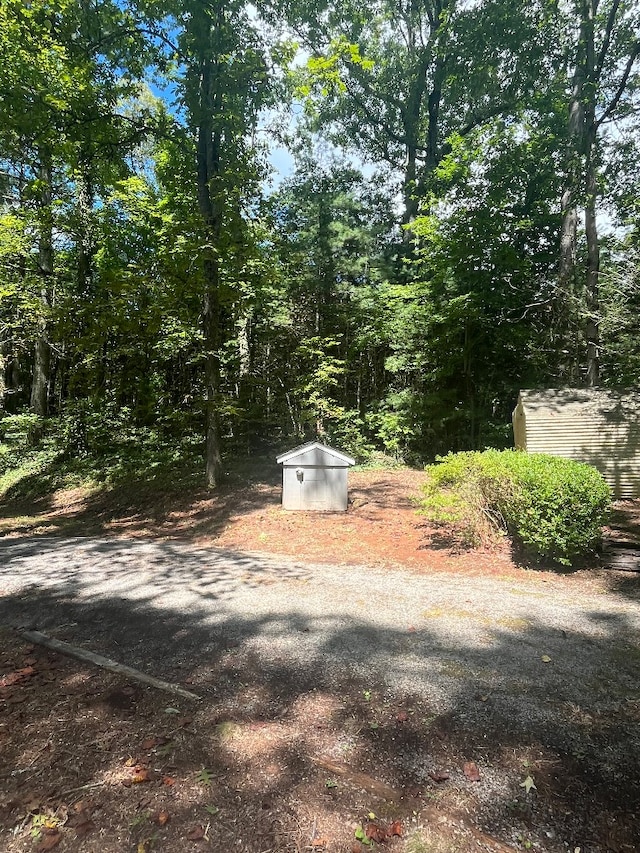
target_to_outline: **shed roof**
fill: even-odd
[[[344,465],[355,465],[355,459],[347,454],[332,447],[325,445],[318,441],[311,441],[294,448],[280,455],[276,459],[277,463],[281,464],[286,463],[303,456],[311,451],[316,451],[320,454],[330,457]]]
[[[624,417],[640,417],[640,389],[627,390],[596,388],[521,390],[518,401],[527,416],[552,417],[557,414],[566,417],[574,415],[584,415],[588,413]]]

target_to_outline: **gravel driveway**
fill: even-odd
[[[37,628],[164,677],[200,655],[204,662],[209,654],[233,644],[257,654],[265,668],[283,663],[303,673],[313,672],[322,682],[338,675],[365,677],[398,690],[427,695],[443,712],[459,702],[461,689],[479,689],[492,695],[515,720],[549,716],[558,702],[574,702],[587,707],[620,693],[640,698],[638,647],[640,611],[637,601],[616,593],[587,592],[571,579],[536,572],[519,580],[416,574],[357,566],[311,565],[253,554],[240,554],[164,541],[41,538],[0,543],[0,622]]]
[[[494,751],[520,739],[535,740],[558,755],[570,755],[588,769],[596,785],[624,779],[626,795],[632,802],[638,795],[637,773],[629,771],[640,762],[640,610],[636,589],[608,593],[576,578],[533,572],[515,578],[483,578],[374,569],[363,566],[312,565],[254,554],[238,554],[171,541],[41,538],[0,542],[0,624],[34,628],[176,683],[189,673],[189,686],[205,698],[216,694],[215,661],[232,649],[239,660],[257,665],[276,697],[313,690],[338,690],[373,685],[379,693],[418,697],[439,714],[453,715],[458,723],[492,741]],[[487,757],[482,796],[488,805],[518,781],[493,778]]]

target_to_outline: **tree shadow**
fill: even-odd
[[[312,821],[311,803],[323,827],[342,827],[341,845],[348,843],[350,819],[372,810],[384,818],[457,821],[471,833],[458,849],[477,849],[477,831],[519,848],[525,843],[551,852],[573,848],[624,853],[636,844],[640,789],[636,771],[640,748],[640,695],[639,615],[622,609],[618,600],[589,599],[568,609],[549,592],[537,617],[526,594],[510,602],[476,599],[482,585],[460,587],[457,607],[435,605],[424,611],[419,625],[407,625],[404,608],[351,587],[347,571],[335,599],[323,585],[324,570],[289,562],[182,547],[175,543],[134,543],[133,557],[122,542],[68,543],[45,539],[1,545],[2,623],[35,627],[163,678],[185,683],[204,698],[195,708],[186,763],[174,755],[172,774],[193,773],[198,762],[212,774],[225,818],[213,849],[297,849],[282,836],[283,828]],[[3,742],[3,763],[18,770],[24,766],[23,745],[17,732]],[[165,700],[142,688],[138,711],[158,723]],[[413,579],[416,594],[429,603],[439,599],[434,582]],[[98,760],[78,775],[78,785],[93,783],[104,769]],[[465,776],[465,762],[475,762],[482,778],[476,783]],[[24,585],[36,555],[42,562],[35,582]],[[528,792],[522,787],[528,776],[536,786]],[[24,720],[36,732],[39,720]],[[94,710],[108,701],[98,695]],[[443,770],[449,779],[436,781]]]
[[[135,476],[124,473],[113,481],[96,489],[84,488],[59,491],[56,476],[41,472],[26,477],[0,501],[4,533],[21,533],[42,530],[47,533],[69,536],[80,535],[102,535],[116,532],[137,535],[147,533],[151,527],[156,535],[177,536],[218,536],[226,527],[231,517],[269,506],[277,506],[280,499],[276,467],[257,464],[253,477],[246,477],[242,472],[232,471],[215,492],[202,487],[201,476],[180,469],[140,472]]]

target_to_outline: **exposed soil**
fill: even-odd
[[[150,853],[154,851],[295,851],[429,853],[530,850],[579,853],[630,853],[640,848],[640,804],[638,730],[640,722],[640,650],[637,632],[620,630],[605,642],[586,638],[580,648],[598,653],[591,702],[576,702],[550,689],[548,701],[558,714],[553,737],[532,718],[531,730],[523,733],[480,682],[475,691],[465,668],[451,661],[447,675],[465,685],[464,700],[454,713],[441,713],[434,701],[357,677],[332,684],[290,670],[266,671],[260,659],[232,637],[223,638],[215,656],[184,658],[174,678],[206,699],[197,704],[30,644],[11,629],[0,632],[0,850],[12,853],[40,850]],[[640,587],[637,574],[604,571],[597,566],[569,575],[533,573],[517,563],[506,544],[480,552],[461,551],[417,515],[411,498],[419,493],[421,471],[351,473],[350,508],[346,514],[285,513],[279,506],[279,486],[265,482],[190,496],[113,490],[107,495],[78,490],[51,495],[38,506],[4,506],[4,534],[11,536],[106,534],[187,539],[203,545],[294,556],[297,561],[401,567],[411,574],[436,572],[471,577],[488,576],[511,587],[523,578],[523,595],[535,595],[536,577],[553,589],[617,594],[637,616]],[[637,537],[638,504],[621,506],[611,536]],[[514,682],[512,701],[538,702],[527,687]],[[429,615],[433,619],[465,620],[465,611]],[[410,656],[413,625],[399,639]],[[139,628],[133,620],[125,630],[135,634]],[[375,600],[370,607],[385,608],[385,600]]]
[[[349,473],[349,508],[347,513],[313,513],[284,511],[281,506],[281,487],[275,478],[242,485],[230,484],[213,493],[201,489],[187,494],[169,490],[159,493],[142,485],[133,494],[130,486],[95,492],[85,489],[59,491],[34,504],[0,503],[0,532],[6,535],[119,535],[181,539],[233,549],[282,554],[313,561],[391,566],[400,565],[431,571],[460,571],[476,574],[505,574],[517,569],[507,542],[489,549],[474,551],[472,557],[417,513],[417,501],[425,475],[422,470],[400,469],[355,471]]]

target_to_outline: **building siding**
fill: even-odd
[[[286,466],[283,470],[283,492],[282,505],[285,510],[302,510],[332,512],[346,511],[348,507],[347,474],[347,468],[329,468],[325,467],[317,468],[306,467],[302,469]],[[302,479],[297,478],[300,469]]]
[[[640,394],[634,391],[622,392],[599,389],[567,389],[534,392],[522,391],[513,414],[514,438],[516,447],[532,452],[545,453],[592,464],[601,473],[611,488],[615,498],[632,498],[640,496]]]

